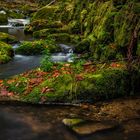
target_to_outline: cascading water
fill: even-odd
[[[41,64],[40,63],[42,56],[28,56],[17,54],[15,53],[13,60],[6,64],[0,65],[0,79],[8,78],[8,77],[25,72],[26,71],[37,67]],[[19,46],[21,42],[26,40],[31,41],[33,40],[32,36],[26,35],[24,33],[24,29],[19,27],[11,28],[7,27],[10,26],[14,26],[10,23],[7,25],[2,26],[5,28],[1,28],[0,29],[1,32],[1,29],[5,29],[7,30],[2,30],[2,32],[8,33],[15,36],[19,41],[19,43],[13,45],[13,48],[15,52],[15,49],[19,47]],[[58,53],[55,53],[51,55],[51,60],[54,62],[73,62],[73,52],[72,47],[64,44],[59,44],[60,48],[61,46],[62,51]],[[0,27],[2,27],[1,25]]]
[[[51,56],[51,60],[54,62],[73,62],[73,51],[72,47],[64,44],[59,44],[60,48],[61,46],[62,52],[60,53],[55,53]]]

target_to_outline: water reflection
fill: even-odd
[[[100,133],[97,133],[93,135],[84,136],[79,136],[74,133],[68,129],[62,124],[62,120],[65,118],[72,118],[79,117],[85,119],[87,118],[87,111],[79,107],[74,107],[48,106],[42,107],[44,106],[21,106],[15,105],[17,106],[4,105],[0,105],[0,140],[55,140],[57,137],[57,140],[123,140],[127,137],[127,140],[132,140],[137,139],[138,133],[128,134],[124,134],[122,130],[121,129],[113,131],[109,131]],[[88,110],[88,115],[89,113],[91,118],[92,116],[92,112]]]

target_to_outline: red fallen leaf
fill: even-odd
[[[3,84],[3,80],[0,80],[0,86],[4,85]]]
[[[14,86],[17,87],[18,87],[20,83],[18,83]]]
[[[62,67],[61,70],[65,70],[65,67]]]
[[[89,109],[89,105],[85,104],[84,104],[80,106],[84,109]]]
[[[13,79],[12,80],[8,80],[7,83],[10,84],[16,81]]]
[[[14,93],[12,92],[10,92],[6,95],[10,96],[14,96]]]
[[[68,71],[64,71],[63,74],[72,74]]]
[[[82,75],[76,75],[76,77],[75,77],[77,81],[82,81],[84,79]]]
[[[42,103],[46,102],[47,98],[46,100],[46,97],[43,96],[42,98],[41,96],[40,103]]]
[[[83,66],[88,66],[94,64],[90,61],[88,63],[87,61],[84,65],[83,63]]]
[[[53,74],[52,77],[56,77],[56,78],[61,74],[57,72]]]
[[[110,66],[115,68],[116,67],[121,67],[121,64],[115,63],[111,63]]]
[[[29,83],[33,85],[36,84],[37,85],[43,81],[45,79],[41,78],[33,78],[29,80]]]
[[[46,72],[40,71],[39,70],[36,74],[37,77],[41,77],[47,75],[49,73]]]
[[[8,94],[8,92],[6,88],[4,87],[2,87],[0,92],[2,96],[7,96]]]
[[[53,92],[55,90],[53,88],[45,87],[44,86],[41,92],[42,93]]]
[[[68,64],[64,64],[65,67],[69,67],[71,65],[67,63]]]

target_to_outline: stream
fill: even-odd
[[[10,63],[0,65],[0,79],[8,78],[8,77],[23,73],[24,72],[30,70],[34,68],[36,68],[41,65],[40,64],[42,57],[43,56],[37,55],[32,56],[28,56],[17,54],[16,53],[12,61],[8,62]],[[33,41],[34,39],[31,35],[27,34],[28,35],[24,34],[24,30],[23,27],[12,27],[8,25],[1,25],[0,28],[0,32],[3,32],[8,33],[16,37],[20,42],[25,41]],[[62,51],[63,52],[57,53],[52,54],[51,59],[54,62],[73,62],[73,61],[72,57],[73,53],[72,47],[64,44],[57,44],[61,47]],[[15,49],[15,48],[19,47],[20,44],[13,44],[13,48]]]
[[[4,104],[0,102],[0,140],[57,140],[113,140],[135,140],[140,135],[136,133],[130,134],[124,134],[121,128],[114,131],[108,131],[85,136],[80,136],[76,134],[66,127],[62,122],[63,119],[68,118],[77,118],[88,119],[92,118],[94,110],[84,109],[80,107],[68,106],[46,106],[20,105],[16,104],[14,105],[8,103]],[[27,56],[15,54],[13,60],[6,64],[0,65],[0,79],[8,78],[8,77],[30,70],[39,66],[42,56]],[[73,53],[72,47],[64,44],[59,44],[63,52],[52,54],[51,59],[55,62],[66,61],[71,62],[73,61],[72,57]],[[30,35],[25,35],[23,28],[10,28],[6,26],[1,26],[0,31],[3,32],[8,33],[17,37],[20,42],[26,40],[31,41],[35,39]],[[13,46],[14,49],[20,45],[15,43]]]

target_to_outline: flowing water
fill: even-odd
[[[43,57],[39,55],[29,56],[28,56],[16,54],[15,55],[12,61],[8,62],[10,63],[0,65],[0,79],[8,78],[9,77],[14,75],[19,74],[37,67],[40,66],[40,62],[42,58]],[[31,41],[35,39],[30,35],[28,34],[27,36],[24,32],[24,30],[23,26],[19,27],[14,27],[10,24],[6,25],[1,25],[0,27],[0,31],[3,32],[8,33],[16,37],[20,42],[25,41]],[[72,55],[73,55],[73,51],[71,47],[71,46],[66,45],[62,44],[60,44],[61,49],[62,47],[62,52],[58,53],[56,53],[52,54],[51,59],[54,62],[73,62]],[[15,49],[19,47],[19,42],[18,44],[14,44],[13,47]]]
[[[9,105],[8,103],[4,105],[0,104],[0,140],[57,140],[112,140],[125,140],[126,138],[124,134],[120,130],[116,131],[110,131],[102,133],[98,133],[93,135],[87,136],[78,136],[63,125],[62,120],[65,118],[69,118],[78,117],[83,118],[92,117],[92,113],[88,110],[81,109],[80,107],[56,106],[29,106]],[[27,56],[16,54],[15,55],[14,59],[10,62],[6,64],[0,65],[0,79],[8,78],[9,77],[18,74],[36,67],[40,65],[41,56]],[[61,61],[67,61],[71,62],[73,61],[72,57],[73,53],[71,46],[63,45],[65,44],[60,44],[63,52],[52,54],[52,61],[56,62]],[[23,28],[11,28],[4,26],[0,30],[1,31],[6,32],[13,35],[17,37],[19,41],[29,40],[32,41],[33,39],[31,35],[25,35]],[[137,139],[137,135],[133,133],[133,134],[127,137],[128,140],[132,140]],[[15,43],[13,46],[14,49],[20,45]]]

